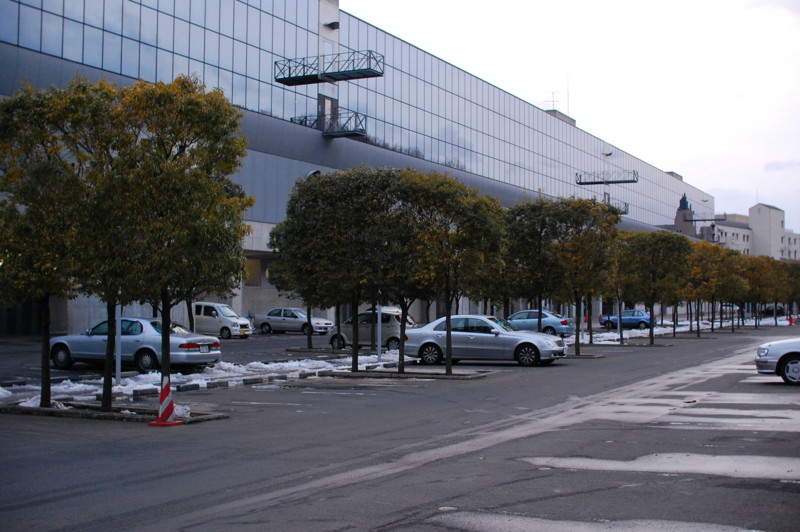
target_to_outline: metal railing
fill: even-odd
[[[277,60],[274,65],[275,81],[287,85],[296,85],[349,80],[383,76],[384,70],[384,56],[372,50],[356,51],[294,59]]]

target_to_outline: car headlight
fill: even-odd
[[[557,347],[557,346],[554,342],[545,339],[543,342],[547,348],[552,349],[558,348]]]
[[[757,357],[763,357],[767,356],[769,352],[769,348],[767,347],[759,347],[757,351]]]

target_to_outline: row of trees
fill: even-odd
[[[169,379],[170,308],[203,292],[229,293],[238,287],[244,271],[243,237],[250,231],[243,218],[255,201],[228,177],[240,164],[246,149],[246,140],[237,134],[241,116],[219,90],[207,92],[197,78],[179,77],[169,84],[140,82],[122,89],[104,81],[93,83],[78,77],[64,89],[36,90],[28,86],[0,102],[0,298],[7,303],[37,300],[42,317],[42,407],[50,406],[49,365],[50,297],[96,296],[106,304],[109,324],[102,408],[110,410],[116,306],[145,301],[160,311],[162,322],[162,373]]]
[[[460,296],[501,303],[507,316],[511,301],[522,298],[541,309],[546,299],[573,304],[582,317],[582,304],[598,297],[616,300],[620,307],[642,302],[654,317],[656,304],[676,306],[683,302],[727,302],[759,304],[769,301],[800,301],[800,264],[748,256],[705,242],[693,242],[682,235],[666,231],[644,232],[617,231],[620,213],[613,207],[592,199],[528,200],[508,209],[454,179],[436,173],[424,174],[417,171],[366,167],[310,176],[297,183],[287,206],[287,218],[273,230],[269,244],[279,257],[271,272],[271,281],[282,291],[303,299],[308,306],[330,307],[348,303],[354,316],[360,303],[399,304],[405,318],[413,301],[443,301],[447,321]],[[354,327],[353,370],[357,370],[358,327]],[[447,372],[451,373],[451,346],[447,337]],[[401,341],[400,372],[404,364],[404,347]],[[591,305],[587,305],[587,319],[591,323]],[[650,342],[654,341],[651,319]],[[574,348],[580,355],[580,342]]]

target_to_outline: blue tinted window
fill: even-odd
[[[42,52],[57,56],[62,56],[62,17],[50,14],[51,13],[43,13],[42,24],[43,29],[42,38]]]
[[[142,8],[141,13],[141,23],[140,27],[141,41],[148,44],[153,45],[157,45],[157,35],[158,23],[157,12],[148,8]]]
[[[122,30],[122,5],[121,0],[105,0],[104,29],[119,34]]]
[[[174,23],[174,51],[179,54],[184,55],[189,55],[189,23],[175,18]]]
[[[19,5],[8,0],[0,0],[0,41],[16,44],[17,40]]]
[[[85,0],[85,11],[84,9],[85,22],[97,27],[102,27],[103,23],[104,9],[103,0]]]
[[[65,19],[63,29],[64,35],[63,58],[77,62],[82,62],[83,58],[83,24]]]
[[[123,17],[123,35],[133,39],[139,39],[140,31],[140,16],[141,6],[133,2],[125,2],[123,5],[124,16]]]
[[[84,26],[84,63],[91,66],[102,67],[103,39],[103,35],[102,30],[88,26]]]
[[[103,68],[112,72],[119,73],[121,69],[121,37],[117,35],[106,32],[104,34],[103,59]]]
[[[36,50],[40,50],[41,28],[41,11],[25,6],[20,6],[20,19],[19,44],[24,47]]]
[[[155,82],[156,80],[156,48],[153,47],[146,44],[140,44],[140,58],[139,65],[140,71],[139,76],[146,81]]]
[[[121,74],[135,78],[139,78],[139,42],[130,39],[123,38],[122,43],[122,63]]]

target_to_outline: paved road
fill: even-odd
[[[468,365],[492,371],[485,379],[456,381],[308,379],[291,383],[189,392],[180,396],[194,408],[228,413],[229,419],[166,429],[130,423],[19,416],[0,416],[0,517],[6,530],[410,530],[742,530],[795,531],[800,514],[800,391],[753,371],[754,346],[784,331],[765,330],[709,334],[701,338],[660,339],[658,347],[590,347],[585,350],[603,358],[567,359],[549,367],[523,368],[512,364]]]

